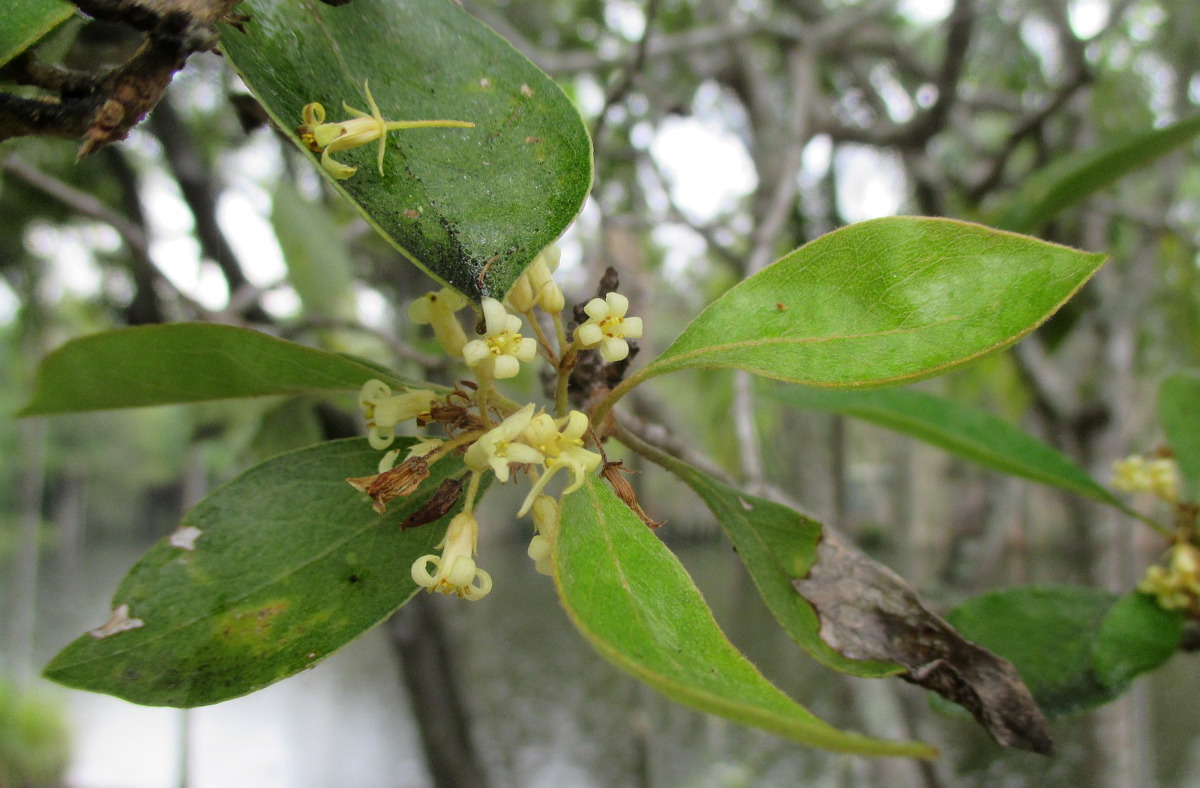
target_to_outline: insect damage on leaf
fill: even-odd
[[[145,622],[140,619],[130,617],[130,608],[128,604],[122,604],[113,610],[111,617],[104,625],[88,632],[90,636],[96,639],[103,639],[119,633],[143,627]]]
[[[908,669],[900,678],[931,690],[969,710],[999,744],[1048,755],[1055,749],[1042,713],[1012,664],[963,638],[945,621],[927,610],[911,587],[898,575],[849,546],[826,530],[818,547],[818,559],[807,576],[792,582],[794,589],[815,608],[821,620],[820,635],[827,644],[849,658],[893,661]]]

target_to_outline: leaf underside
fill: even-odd
[[[286,341],[253,330],[219,324],[177,323],[113,330],[71,340],[47,356],[39,367],[35,394],[20,414],[25,416],[148,406],[233,398],[354,390],[374,377],[396,385],[405,385],[401,380],[350,358]]]

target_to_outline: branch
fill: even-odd
[[[627,66],[610,88],[598,116],[591,136],[594,142],[600,140],[605,126],[607,113],[632,87],[636,78],[645,62],[647,47],[650,41],[652,28],[656,20],[660,0],[647,0],[643,33],[635,48],[634,53]]]
[[[973,0],[957,0],[947,21],[946,39],[943,57],[936,81],[937,97],[933,105],[904,125],[888,124],[863,128],[842,124],[830,115],[823,119],[824,130],[837,142],[854,142],[883,147],[891,146],[914,149],[923,147],[928,140],[945,128],[952,108],[958,97],[958,84],[961,78],[976,17]]]
[[[218,40],[217,23],[223,20],[236,24],[245,19],[231,13],[238,0],[78,0],[77,5],[86,13],[100,20],[122,22],[146,32],[144,43],[124,65],[94,74],[80,74],[41,64],[31,55],[25,55],[8,71],[18,83],[37,85],[58,94],[53,97],[27,98],[0,93],[0,141],[19,136],[33,135],[83,139],[78,156],[85,156],[112,142],[121,140],[156,105],[173,76],[194,52],[212,49]]]
[[[131,268],[139,289],[157,282],[163,282],[172,289],[177,298],[198,314],[207,314],[206,310],[185,294],[176,289],[154,264],[149,252],[149,240],[142,226],[110,208],[90,194],[83,192],[40,170],[23,160],[14,153],[10,153],[4,160],[0,170],[53,199],[80,215],[99,221],[113,228],[130,251],[132,259]]]

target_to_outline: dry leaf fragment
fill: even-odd
[[[439,519],[451,510],[462,494],[462,480],[450,478],[444,480],[438,489],[422,507],[408,516],[400,525],[401,530],[417,527],[424,525]]]
[[[129,616],[130,609],[128,604],[122,604],[113,610],[111,617],[104,625],[88,632],[90,636],[96,639],[102,639],[126,631],[143,627],[144,621]]]
[[[1049,755],[1054,749],[1044,717],[1012,664],[961,637],[946,621],[927,610],[911,587],[901,577],[826,531],[818,548],[818,559],[806,578],[791,581],[793,586],[816,610],[821,622],[819,634],[827,644],[849,658],[891,661],[905,666],[904,680],[923,686],[966,708],[999,744]]]
[[[417,456],[408,459],[389,471],[371,476],[350,478],[346,479],[349,484],[370,496],[374,500],[373,508],[382,515],[386,510],[386,504],[396,498],[411,495],[430,474],[427,461],[423,457]]]

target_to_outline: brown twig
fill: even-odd
[[[218,40],[217,22],[240,20],[232,11],[238,0],[193,0],[185,5],[166,5],[156,0],[78,0],[76,4],[86,13],[100,20],[122,22],[146,33],[142,46],[125,64],[93,74],[80,74],[41,64],[29,54],[20,59],[18,81],[39,86],[58,94],[50,97],[28,98],[0,93],[0,141],[19,136],[33,135],[82,139],[79,156],[85,156],[110,143],[121,140],[156,105],[173,76],[194,52],[212,49]]]

